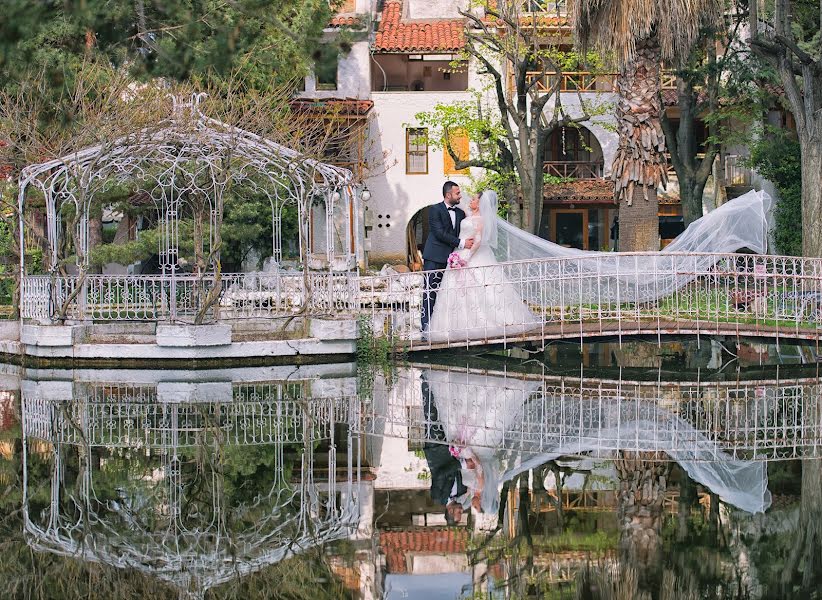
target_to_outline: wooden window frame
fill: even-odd
[[[576,208],[572,209],[568,208],[553,209],[551,215],[551,231],[555,241],[555,243],[559,244],[558,238],[557,221],[558,214],[582,214],[582,232],[583,250],[589,250],[588,227],[588,209],[587,208]]]
[[[429,162],[429,147],[427,141],[427,134],[428,128],[422,127],[408,127],[406,130],[406,175],[425,175],[429,174],[430,165]],[[425,156],[425,171],[410,171],[411,156]],[[424,144],[426,150],[411,150],[411,139],[412,135],[422,135],[426,140]],[[423,144],[416,143],[415,146],[419,148]]]

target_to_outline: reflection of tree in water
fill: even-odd
[[[625,452],[614,461],[617,474],[615,504],[601,504],[594,512],[577,512],[570,500],[562,520],[556,512],[555,499],[543,500],[536,495],[529,506],[525,482],[535,482],[534,495],[546,472],[570,472],[567,458],[561,466],[545,464],[523,473],[509,483],[511,488],[501,500],[500,531],[494,531],[495,539],[476,543],[476,552],[470,556],[472,564],[487,563],[489,572],[502,579],[494,581],[494,586],[517,598],[546,598],[577,600],[746,600],[757,597],[748,590],[750,579],[739,565],[739,556],[727,531],[728,523],[720,520],[722,514],[737,510],[729,507],[720,510],[718,497],[706,492],[697,494],[697,484],[688,478],[686,472],[670,461],[661,462],[659,456],[647,453],[638,455]],[[603,533],[608,513],[618,531],[615,537],[602,536],[598,545],[592,531]],[[538,507],[550,505],[553,527],[548,527]],[[675,497],[677,488],[680,492],[676,507],[665,501]],[[504,506],[507,499],[520,509],[515,511]],[[741,519],[755,519],[746,513],[737,513]],[[530,516],[522,513],[532,509]],[[711,508],[705,505],[710,498]]]
[[[800,506],[800,520],[794,547],[786,562],[781,581],[785,595],[794,590],[808,592],[822,588],[822,459],[804,459],[802,465],[802,486]]]
[[[618,507],[618,518],[620,530],[620,550],[625,562],[643,565],[649,570],[658,568],[661,556],[661,534],[665,496],[671,464],[663,453],[621,451],[614,461],[619,480],[619,486],[617,491]]]

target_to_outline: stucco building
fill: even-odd
[[[459,69],[454,66],[465,44],[466,19],[458,12],[468,7],[467,0],[348,0],[326,30],[326,40],[341,50],[323,62],[307,80],[301,98],[327,102],[331,99],[359,102],[364,138],[356,152],[361,177],[368,191],[363,202],[362,234],[370,265],[390,262],[417,267],[418,252],[427,234],[426,207],[440,200],[442,183],[450,178],[470,190],[481,169],[456,171],[448,153],[427,142],[427,130],[420,125],[416,115],[432,110],[437,104],[472,100],[475,90],[487,90],[488,80],[471,60]],[[613,250],[617,244],[616,207],[608,178],[618,142],[611,110],[577,128],[557,129],[552,133],[544,155],[544,172],[554,177],[546,187],[539,235],[561,244],[589,250]],[[612,103],[615,74],[577,71],[562,72],[560,88],[563,109],[577,115],[582,102]],[[564,12],[564,1],[543,3],[531,1],[523,4],[524,15],[534,11],[544,12],[553,44],[563,51],[572,51],[570,30]],[[660,231],[663,244],[681,231],[681,209],[675,187],[660,198]],[[672,91],[674,80],[669,76],[662,86]],[[675,94],[668,94],[669,104],[675,103]],[[351,152],[345,160],[355,161]]]

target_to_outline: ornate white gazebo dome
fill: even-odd
[[[359,229],[353,174],[347,169],[326,164],[273,141],[205,115],[200,108],[205,94],[194,94],[187,103],[174,98],[172,115],[156,124],[49,161],[24,167],[19,182],[20,231],[31,194],[42,195],[45,202],[45,234],[48,241],[43,263],[50,278],[48,282],[27,277],[25,259],[21,258],[23,316],[51,318],[63,305],[77,286],[85,286],[90,261],[89,224],[93,207],[105,193],[119,186],[146,200],[158,235],[158,274],[170,281],[184,277],[183,266],[191,267],[204,283],[216,285],[221,277],[220,255],[222,243],[221,230],[225,205],[240,194],[264,195],[271,206],[272,245],[269,263],[281,263],[283,256],[282,224],[284,207],[296,206],[299,256],[303,268],[334,270],[355,270],[359,251],[357,237]],[[183,259],[181,247],[184,241],[194,246],[192,260]],[[81,282],[68,281],[65,269],[68,263]],[[87,289],[75,295],[85,299]]]
[[[117,391],[116,395],[87,392],[71,400],[49,400],[25,395],[22,399],[24,436],[24,523],[27,540],[34,549],[120,568],[131,568],[171,584],[185,597],[201,598],[208,589],[283,560],[317,545],[351,536],[360,524],[360,440],[355,428],[358,416],[354,398],[283,399],[280,393],[251,393],[236,389],[234,402],[164,402],[151,386],[118,389],[109,385],[97,388]],[[253,494],[238,493],[231,471],[231,457],[238,461],[237,450],[258,453],[266,447],[274,454],[269,483]],[[36,481],[28,465],[37,448],[51,464],[51,479]],[[347,477],[340,477],[337,468],[337,445],[345,443]],[[30,510],[46,487],[51,501],[39,514]],[[337,425],[348,425],[345,440],[334,439]],[[248,389],[279,390],[282,386],[265,383]],[[77,465],[75,480],[69,474],[66,464]]]

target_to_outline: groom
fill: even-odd
[[[443,276],[442,270],[446,268],[449,255],[456,249],[472,249],[474,239],[459,240],[460,224],[466,215],[458,206],[461,199],[461,191],[458,185],[452,181],[446,181],[442,187],[443,202],[432,205],[429,210],[429,230],[423,253],[425,277],[425,286],[423,296],[421,320],[421,331],[427,334],[430,318],[436,302],[437,294]]]
[[[463,484],[459,459],[451,455],[442,423],[440,423],[438,409],[424,372],[421,376],[421,386],[425,427],[425,440],[423,449],[431,476],[431,484],[430,493],[433,501],[445,507],[445,515],[446,523],[450,526],[456,525],[460,523],[468,494],[468,488]]]

